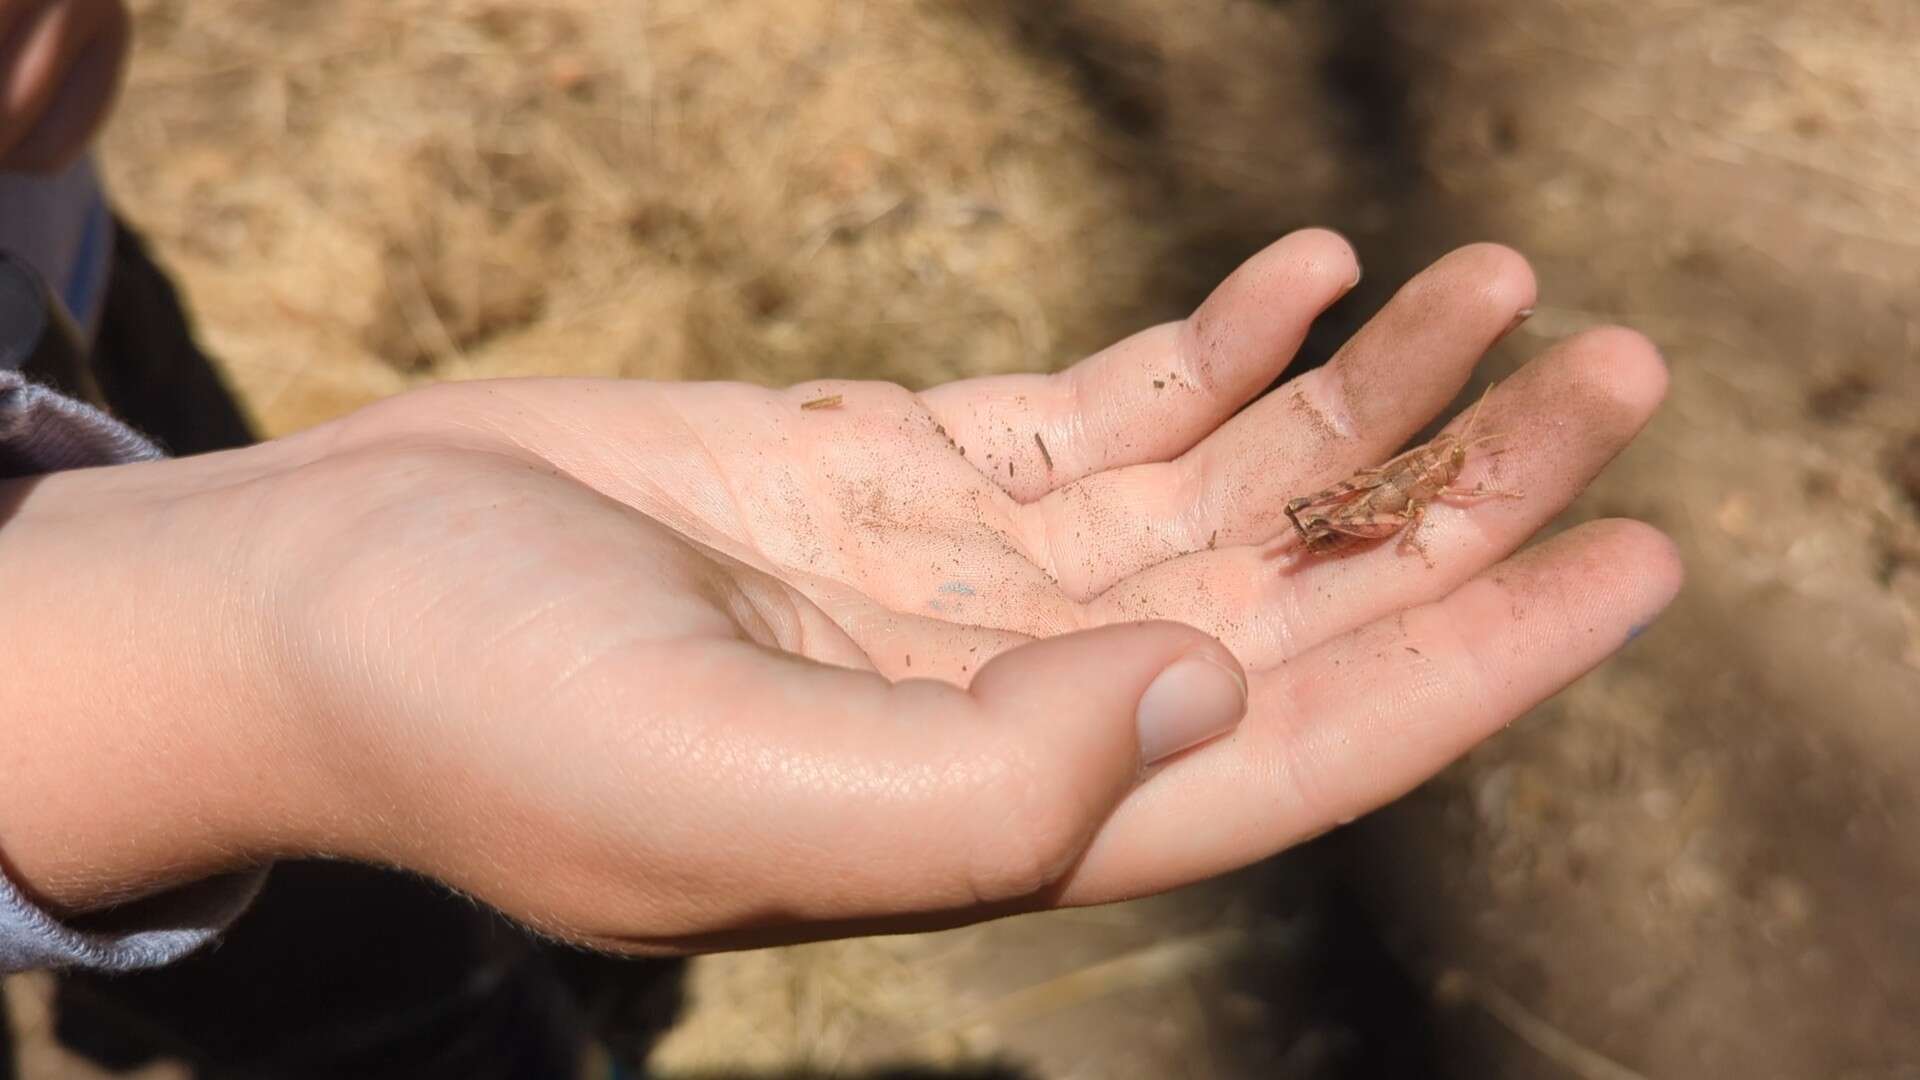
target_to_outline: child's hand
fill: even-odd
[[[129,43],[129,15],[121,0],[0,0],[0,171],[55,171],[75,161],[104,123],[117,90]]]
[[[1681,572],[1664,537],[1628,521],[1588,524],[1515,556],[1637,432],[1664,394],[1665,370],[1645,340],[1617,329],[1584,334],[1531,363],[1489,400],[1479,430],[1508,434],[1493,479],[1524,497],[1432,505],[1423,539],[1434,565],[1387,542],[1343,556],[1273,558],[1288,501],[1387,456],[1457,394],[1480,356],[1533,301],[1534,280],[1520,257],[1494,246],[1457,251],[1415,280],[1331,362],[1239,412],[1287,362],[1313,318],[1356,280],[1352,254],[1338,236],[1306,231],[1256,256],[1187,321],[1146,331],[1059,375],[979,379],[914,394],[895,386],[838,382],[775,392],[742,385],[534,381],[439,386],[253,451],[46,478],[0,534],[0,596],[9,596],[16,671],[68,671],[29,702],[42,720],[6,737],[0,845],[29,886],[70,909],[274,856],[326,851],[422,870],[566,938],[630,950],[683,949],[966,921],[1026,908],[1115,900],[1185,884],[1262,858],[1397,796],[1610,654],[1672,598]]]

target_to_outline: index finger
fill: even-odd
[[[1293,358],[1316,317],[1358,283],[1358,263],[1349,242],[1331,231],[1312,229],[1287,235],[1247,261],[1214,290],[1189,319],[1144,330],[1058,373],[985,377],[932,388],[920,396],[958,445],[1016,499],[1029,501],[1092,473],[1127,465],[1169,460],[1199,443],[1274,380]]]

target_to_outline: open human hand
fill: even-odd
[[[1640,429],[1664,393],[1664,368],[1645,340],[1619,329],[1585,333],[1535,360],[1492,395],[1477,430],[1504,432],[1507,451],[1468,466],[1519,498],[1432,507],[1421,530],[1431,564],[1388,543],[1330,556],[1290,554],[1285,502],[1389,456],[1460,392],[1478,359],[1533,304],[1533,277],[1520,257],[1491,245],[1457,251],[1415,279],[1328,364],[1247,405],[1284,368],[1314,318],[1358,279],[1352,251],[1334,234],[1310,230],[1284,239],[1240,268],[1189,320],[1144,331],[1060,374],[972,379],[916,394],[892,385],[834,382],[790,388],[553,380],[441,385],[247,452],[49,478],[26,499],[14,522],[71,520],[73,500],[92,509],[87,536],[45,533],[98,559],[143,541],[205,570],[142,578],[159,615],[216,622],[210,645],[174,656],[169,700],[229,702],[215,717],[152,716],[187,732],[166,749],[182,771],[221,779],[152,792],[140,816],[57,800],[40,812],[50,840],[70,821],[118,836],[117,857],[192,878],[256,858],[323,852],[401,865],[435,876],[551,933],[634,952],[701,948],[964,921],[1031,908],[1108,901],[1175,887],[1255,861],[1392,799],[1613,652],[1672,598],[1681,572],[1665,538],[1634,522],[1594,522],[1516,555]],[[43,897],[66,907],[156,884],[78,862],[88,844],[8,850]],[[167,821],[203,822],[188,852]]]

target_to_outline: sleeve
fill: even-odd
[[[70,469],[152,460],[163,456],[156,445],[98,409],[29,382],[17,371],[0,371],[0,478],[14,478]]]
[[[265,880],[265,870],[210,881],[64,924],[36,907],[6,878],[4,857],[0,857],[0,975],[37,968],[82,967],[108,971],[125,971],[168,964],[210,942],[248,906]],[[14,478],[67,469],[150,460],[163,456],[153,443],[101,411],[26,381],[18,372],[0,371],[0,477]]]

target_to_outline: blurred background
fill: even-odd
[[[666,972],[635,965],[631,1052],[657,1077],[1325,1078],[1330,1076],[1920,1078],[1920,140],[1920,7],[1907,0],[1080,0],[335,0],[137,0],[137,56],[103,155],[115,199],[180,283],[207,345],[266,434],[287,433],[428,380],[537,373],[789,382],[826,374],[929,384],[983,372],[1055,368],[1144,325],[1184,315],[1234,264],[1290,228],[1327,224],[1354,239],[1368,276],[1309,343],[1321,358],[1413,271],[1457,244],[1497,239],[1533,257],[1542,283],[1539,312],[1488,361],[1491,379],[1574,329],[1620,321],[1654,336],[1672,363],[1673,396],[1652,427],[1567,517],[1638,516],[1679,539],[1691,576],[1677,607],[1622,655],[1397,806],[1236,877],[1154,900],[944,933],[704,958]],[[9,993],[27,1078],[107,1075],[51,1044],[48,981],[23,979]]]

